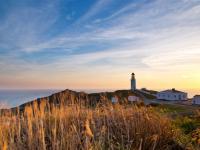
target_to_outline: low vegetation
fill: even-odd
[[[200,148],[200,108],[196,106],[179,105],[175,104],[159,104],[155,106],[154,105],[154,110],[160,114],[167,116],[171,121],[172,125],[173,125],[175,130],[179,131],[179,137],[178,135],[177,140],[183,147],[187,147],[189,149],[195,149],[199,150]]]
[[[103,105],[99,107],[89,108],[78,105],[68,106],[52,106],[44,101],[38,105],[35,101],[34,105],[26,106],[23,112],[18,111],[16,114],[9,112],[4,113],[0,118],[0,149],[6,150],[41,149],[39,150],[52,149],[58,150],[67,149],[132,149],[142,150],[155,149],[161,150],[170,149],[182,149],[181,144],[176,141],[178,134],[172,125],[171,121],[166,117],[162,116],[158,113],[154,112],[149,106],[149,108],[141,106],[131,105],[121,106],[123,105]]]

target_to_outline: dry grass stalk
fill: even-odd
[[[32,106],[26,106],[24,113],[20,115],[13,115],[9,114],[0,116],[0,149],[16,150],[31,149],[42,149],[40,150],[51,149],[57,150],[64,149],[164,149],[168,147],[168,143],[175,143],[173,138],[174,136],[169,120],[153,112],[148,108],[143,107],[139,108],[135,106],[124,106],[116,105],[114,106],[110,105],[94,108],[88,108],[76,105],[70,107],[63,105],[59,107],[52,105],[50,110],[50,104],[44,102],[39,104],[35,102]]]

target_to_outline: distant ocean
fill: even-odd
[[[200,89],[190,89],[186,90],[182,90],[188,93],[188,97],[191,98],[196,95],[200,95]]]
[[[56,92],[62,91],[60,90],[0,90],[0,105],[3,105],[9,107],[14,107],[22,104],[26,102],[31,101],[38,98],[48,96]]]
[[[0,109],[3,105],[3,107],[13,107],[18,106],[26,102],[31,101],[38,98],[49,96],[54,93],[62,91],[62,89],[58,90],[59,89],[54,90],[50,89],[52,90],[44,89],[46,90],[41,89],[43,90],[0,90]],[[77,91],[83,91],[89,93],[95,92],[106,91],[104,90],[74,90]],[[107,90],[110,91],[112,90]]]
[[[61,90],[56,89],[58,90],[0,90],[0,104],[1,106],[4,105],[8,107],[13,107],[18,106],[26,102],[31,101],[38,98],[49,96],[54,93],[61,91],[63,90],[59,89]],[[188,97],[191,98],[195,95],[198,94],[200,94],[200,90],[182,90],[188,92]],[[96,90],[95,89],[93,90],[74,90],[77,91],[83,91],[89,93],[95,92],[108,91],[115,91],[113,90],[104,90],[106,89],[98,90],[100,89]]]

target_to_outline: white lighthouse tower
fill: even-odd
[[[136,82],[135,75],[136,74],[132,73],[131,80],[131,90],[134,91],[136,90]]]

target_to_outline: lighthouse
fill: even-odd
[[[131,90],[134,91],[136,90],[136,82],[135,75],[136,74],[132,73],[131,78]]]

